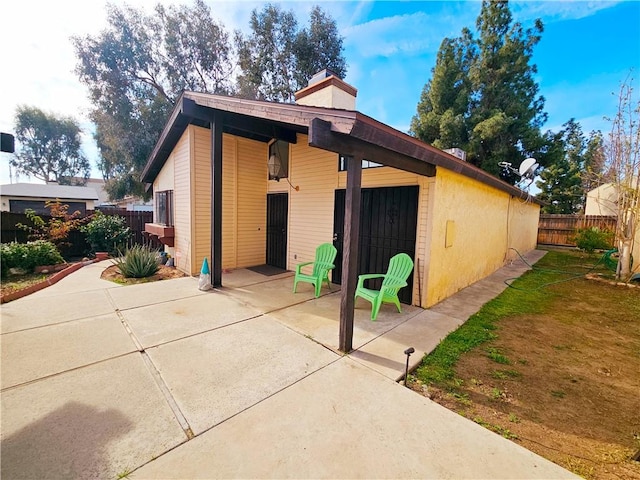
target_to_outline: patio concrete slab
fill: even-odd
[[[286,308],[272,312],[269,314],[278,321],[334,350],[338,350],[339,330],[339,314],[341,297],[339,291]],[[357,300],[354,315],[353,349],[358,349],[367,343],[391,330],[408,319],[422,312],[420,308],[404,305],[402,307],[402,313],[398,313],[394,306],[384,305],[375,322],[370,320],[371,309],[370,304],[362,300]]]
[[[280,274],[268,276],[246,269],[237,269],[228,271],[222,273],[222,286],[230,288],[238,288],[274,280],[291,277],[293,276],[293,272],[287,272]]]
[[[50,296],[40,296],[36,294],[25,297],[0,306],[1,318],[1,333],[7,333],[32,328],[112,313],[114,308],[105,290],[94,290],[90,291],[60,293]],[[67,279],[63,279],[60,283]]]
[[[409,370],[416,368],[420,363],[425,354],[430,353],[440,342],[444,338],[464,322],[460,319],[428,310],[426,310],[413,317],[350,354],[351,358],[368,367],[395,381],[404,377],[406,365],[406,356],[403,351],[412,346],[416,351],[409,357]]]
[[[301,303],[314,298],[314,292],[311,284],[305,284],[311,288],[305,288],[303,284],[299,285],[298,293],[293,294],[293,278],[289,275],[285,277],[237,288],[225,288],[223,278],[223,287],[220,291],[241,302],[254,307],[265,313],[267,313],[296,304]],[[323,296],[330,293],[326,285],[322,291]],[[339,289],[337,286],[332,286],[334,292]]]
[[[2,393],[2,449],[1,478],[12,479],[115,478],[117,475],[147,462],[186,440],[186,435],[178,424],[138,353],[134,353],[68,372],[36,382],[7,390]]]
[[[560,467],[487,430],[347,358],[343,358],[176,449],[142,467],[132,475],[132,479],[165,478],[443,478],[545,479],[578,478]]]
[[[258,310],[239,303],[235,300],[215,290],[202,295],[126,310],[121,313],[139,342],[146,348],[214,329],[256,316],[260,314]]]
[[[1,337],[2,378],[1,385],[2,389],[97,362],[112,357],[136,351],[135,345],[126,331],[116,314],[108,314],[100,317],[80,320],[5,334]]]
[[[198,279],[194,277],[184,277],[175,279],[132,285],[128,285],[124,288],[114,289],[110,289],[109,293],[114,303],[118,309],[123,310],[161,303],[181,299],[199,296],[207,293],[198,289]]]
[[[195,434],[200,433],[233,416],[341,357],[272,320],[265,316],[149,349],[147,353],[160,373]]]

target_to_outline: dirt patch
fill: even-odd
[[[22,275],[10,275],[0,283],[0,296],[4,296],[14,292],[19,291],[28,287],[44,281],[55,273],[51,272],[49,273],[33,273]]]
[[[506,317],[498,322],[497,339],[484,344],[461,357],[455,368],[456,379],[451,386],[429,387],[414,382],[411,387],[418,392],[540,455],[586,478],[611,479],[640,479],[640,463],[630,459],[640,447],[640,291],[584,280],[578,280],[557,287],[562,295],[545,313]]]
[[[152,276],[141,278],[127,278],[122,275],[116,265],[111,265],[105,269],[101,275],[102,279],[111,281],[117,283],[127,285],[145,283],[169,279],[185,277],[189,276],[174,267],[169,267],[162,265],[159,266],[159,270]]]

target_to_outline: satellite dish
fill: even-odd
[[[536,170],[539,166],[535,158],[530,158],[525,159],[521,164],[519,168],[518,173],[522,179],[533,179]]]

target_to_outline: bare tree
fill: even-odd
[[[608,139],[606,152],[609,174],[617,193],[617,222],[615,235],[619,253],[619,259],[616,277],[620,279],[628,279],[631,274],[631,254],[633,247],[633,243],[640,226],[640,101],[634,97],[632,83],[633,79],[629,76],[621,85],[618,95],[618,105],[617,112],[612,121],[612,129]]]

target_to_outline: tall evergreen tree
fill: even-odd
[[[546,120],[543,97],[538,95],[538,86],[533,78],[537,67],[530,63],[534,46],[539,42],[543,28],[541,21],[537,20],[532,28],[525,30],[520,23],[513,21],[507,0],[492,1],[484,0],[476,25],[478,36],[476,40],[468,29],[464,29],[460,38],[443,40],[431,80],[425,87],[412,122],[412,133],[422,139],[441,148],[459,147],[467,152],[467,160],[496,175],[500,173],[498,162],[507,162],[518,165],[524,158],[540,154],[544,149],[544,139],[539,129]]]
[[[551,134],[553,137],[551,141],[553,161],[540,174],[540,179],[535,184],[542,190],[536,197],[547,203],[542,209],[545,213],[566,214],[578,213],[584,209],[585,194],[582,174],[585,162],[585,153],[587,149],[587,142],[578,123],[571,119],[563,125],[563,129],[558,134]]]
[[[592,131],[589,136],[587,143],[586,150],[584,154],[584,163],[582,175],[583,187],[585,194],[597,187],[612,180],[611,176],[605,172],[606,159],[605,144],[604,138],[601,131]]]
[[[411,124],[411,133],[419,138],[441,149],[457,147],[463,147],[469,143],[467,124],[467,118],[470,99],[471,87],[469,75],[471,45],[469,30],[464,30],[462,38],[454,39],[444,38],[437,55],[436,65],[432,71],[433,76],[424,87],[418,107],[418,113],[413,118]]]

